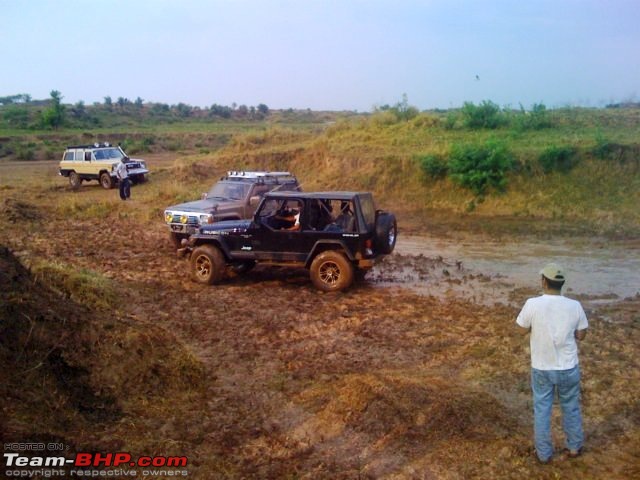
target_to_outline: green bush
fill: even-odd
[[[622,159],[624,147],[609,140],[603,136],[601,132],[597,132],[595,140],[596,144],[591,150],[593,156],[601,160],[618,160]]]
[[[538,130],[551,127],[552,125],[547,108],[543,103],[538,104],[534,104],[531,110],[527,112],[521,104],[520,112],[515,114],[512,118],[512,126],[519,130]]]
[[[538,159],[540,165],[545,173],[549,173],[553,171],[566,172],[570,171],[578,162],[577,151],[574,147],[568,146],[563,146],[559,147],[555,146],[550,146],[541,153]]]
[[[465,102],[461,111],[463,118],[463,122],[466,127],[473,129],[495,129],[505,124],[508,121],[498,105],[490,101],[485,100],[480,105],[476,105],[471,102]]]
[[[31,143],[26,144],[20,144],[16,146],[15,151],[15,155],[17,160],[34,160],[36,156],[35,144]]]
[[[489,140],[483,145],[464,145],[454,144],[451,149],[449,165],[450,178],[464,187],[472,190],[475,194],[480,195],[485,193],[491,188],[501,191],[505,189],[507,184],[506,175],[513,167],[514,163],[512,155],[503,143],[493,140]]]
[[[435,154],[428,154],[420,159],[420,166],[423,172],[429,177],[433,179],[440,179],[445,178],[449,171],[448,161],[440,156]]]

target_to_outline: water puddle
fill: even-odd
[[[445,298],[449,296],[464,297],[475,303],[490,305],[498,303],[520,306],[525,299],[540,292],[539,270],[547,263],[555,262],[563,266],[568,275],[564,291],[567,296],[577,298],[592,305],[605,304],[640,295],[640,249],[638,245],[610,244],[603,241],[576,242],[562,241],[519,242],[509,243],[470,239],[458,242],[437,238],[414,236],[410,237],[399,237],[395,252],[374,269],[370,276],[370,281],[386,286],[399,285],[409,288],[421,294]]]

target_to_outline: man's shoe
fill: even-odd
[[[568,458],[576,458],[582,455],[583,451],[583,450],[582,446],[580,449],[574,450],[566,448],[563,451],[564,455],[565,453]]]
[[[539,464],[547,464],[551,463],[552,457],[552,456],[549,457],[545,459],[540,458],[537,453],[538,452],[534,450],[534,455]]]

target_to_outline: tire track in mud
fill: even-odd
[[[47,259],[97,271],[114,280],[122,300],[116,314],[158,324],[172,331],[204,364],[208,379],[208,402],[201,413],[204,439],[195,454],[206,467],[206,458],[214,454],[227,459],[232,476],[277,477],[303,472],[326,478],[376,477],[395,474],[412,479],[419,470],[446,473],[443,464],[463,475],[497,475],[505,471],[537,472],[535,465],[529,462],[528,452],[517,446],[528,442],[530,422],[526,342],[510,333],[516,310],[504,305],[485,307],[453,296],[444,300],[398,288],[377,286],[377,276],[339,295],[317,292],[305,272],[257,268],[246,276],[212,288],[190,282],[185,261],[174,256],[163,228],[143,229],[127,219],[116,223],[56,220],[39,223],[36,229],[20,230],[5,241],[21,256]],[[625,389],[615,369],[632,353],[628,348],[617,350],[616,341],[610,338],[601,347],[585,347],[586,405],[614,416],[615,406],[607,406],[602,378],[590,376],[588,359],[609,374],[616,388]],[[628,421],[617,416],[609,429],[600,423],[588,427],[591,434],[603,442],[611,442]],[[443,270],[437,259],[422,259],[418,268]],[[594,322],[596,339],[608,335]],[[612,335],[623,339],[624,330],[617,327]],[[619,401],[632,401],[628,391]],[[462,465],[459,459],[466,455],[469,461]],[[426,275],[426,282],[441,277]],[[482,423],[485,415],[493,422]],[[495,458],[492,464],[482,458]]]

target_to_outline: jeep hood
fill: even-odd
[[[198,200],[184,203],[172,206],[166,208],[166,210],[171,210],[191,212],[198,212],[209,213],[218,206],[227,202],[226,200],[218,199],[215,200],[211,199],[206,199],[202,200]]]
[[[201,233],[210,233],[225,231],[246,231],[253,221],[245,219],[246,220],[230,220],[222,221],[212,224],[208,224],[200,228]]]

